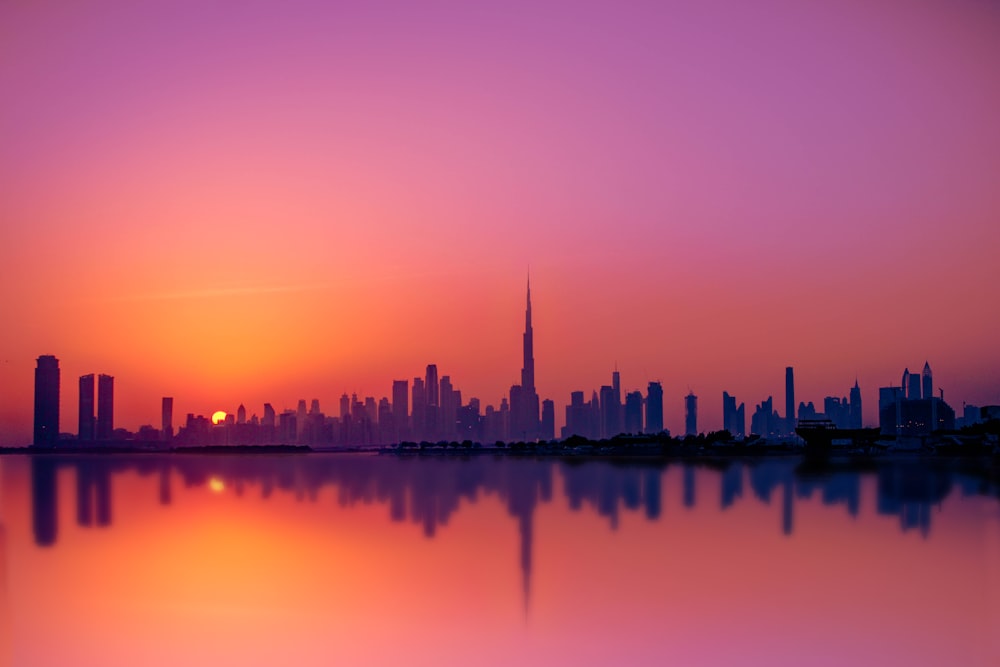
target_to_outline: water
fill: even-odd
[[[574,463],[481,457],[470,460],[354,455],[212,457],[211,456],[0,458],[0,665],[434,665],[1000,665],[1000,505],[995,488],[950,466],[930,467],[918,461],[891,462],[866,473],[796,474],[797,461],[776,459],[724,467]]]

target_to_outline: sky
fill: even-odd
[[[328,413],[342,392],[389,396],[393,379],[414,378],[431,362],[468,397],[496,405],[520,376],[525,278],[531,272],[537,389],[556,402],[558,425],[571,391],[607,385],[616,363],[626,390],[664,382],[666,427],[679,432],[687,390],[699,395],[700,429],[720,428],[723,389],[752,407],[771,394],[784,413],[784,367],[796,367],[796,401],[846,394],[858,378],[868,423],[876,422],[877,390],[929,361],[949,403],[1000,404],[1000,76],[1000,3],[977,0],[608,2],[109,2],[6,2],[0,14],[0,445],[30,441],[35,357],[54,353],[62,368],[62,431],[76,430],[76,377],[103,372],[116,376],[116,426],[158,425],[160,396],[175,397],[175,420],[246,404],[251,414],[317,397]]]

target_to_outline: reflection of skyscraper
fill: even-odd
[[[114,414],[113,410],[114,394],[114,377],[102,373],[98,378],[97,434],[97,440],[109,440],[113,437],[114,423]]]
[[[93,441],[95,437],[95,377],[92,373],[79,377],[79,404],[78,427],[78,441]]]
[[[33,457],[31,461],[32,485],[32,508],[33,530],[36,544],[40,546],[51,546],[56,542],[57,534],[57,493],[56,462],[48,458]]]
[[[698,435],[697,418],[697,396],[690,392],[685,398],[685,431],[686,435]]]
[[[34,445],[53,446],[58,443],[59,429],[59,411],[60,371],[57,357],[50,355],[43,355],[38,357],[35,372],[34,423]]]
[[[172,416],[173,410],[173,397],[163,397],[161,408],[161,436],[164,441],[170,441],[173,436]]]

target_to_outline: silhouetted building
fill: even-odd
[[[424,380],[418,377],[414,377],[411,393],[412,405],[412,422],[411,426],[413,439],[420,440],[426,438],[425,427],[427,410],[426,409],[426,398]]]
[[[849,427],[855,429],[859,429],[863,427],[863,416],[861,392],[857,379],[853,388],[851,388],[850,393],[849,422]]]
[[[79,403],[78,426],[78,441],[93,441],[95,437],[95,377],[92,373],[79,377]]]
[[[643,432],[643,418],[642,409],[643,399],[640,391],[628,392],[626,396],[624,415],[624,432],[632,434],[639,434]]]
[[[242,403],[238,406],[236,420],[236,424],[246,424],[247,419],[245,406]]]
[[[535,371],[533,353],[533,338],[532,315],[529,278],[527,285],[525,320],[525,330],[523,336],[523,362],[520,385],[512,385],[510,393],[510,434],[512,438],[530,441],[538,438],[540,426],[539,415],[539,399],[535,385]]]
[[[930,367],[929,362],[925,361],[925,365],[922,371],[922,398],[928,399],[934,397],[934,392],[932,372]]]
[[[608,438],[618,434],[617,425],[618,407],[614,399],[614,387],[609,385],[605,385],[600,388],[599,398],[600,402],[601,426],[601,437]]]
[[[172,423],[173,405],[173,397],[163,397],[161,408],[161,438],[165,441],[169,442],[173,437],[173,427]]]
[[[394,380],[392,388],[392,402],[393,418],[395,429],[395,433],[394,437],[396,441],[401,441],[408,436],[409,403],[408,398],[409,388],[407,380]]]
[[[751,433],[762,436],[773,436],[780,435],[783,430],[783,425],[782,420],[773,409],[773,397],[769,396],[767,400],[758,405],[751,419]]]
[[[35,445],[46,446],[53,446],[57,444],[59,435],[59,414],[60,372],[58,359],[52,355],[43,355],[38,357],[35,373],[34,420],[34,434],[33,441]]]
[[[745,404],[741,403],[737,408],[735,396],[730,396],[725,390],[723,393],[723,428],[735,437],[742,438],[746,436]]]
[[[951,430],[955,428],[955,411],[940,397],[933,396],[933,383],[929,364],[925,363],[923,377],[909,373],[908,369],[904,370],[902,387],[880,387],[879,414],[879,424],[882,433],[906,437],[918,437],[927,435],[939,430]],[[923,390],[926,386],[932,389],[930,396],[925,395]]]
[[[786,367],[785,388],[786,392],[785,411],[785,421],[786,419],[785,433],[790,435],[794,433],[796,424],[795,415],[794,376],[793,367]]]
[[[114,431],[114,377],[100,373],[97,384],[98,401],[97,410],[97,439],[103,441],[112,440]]]
[[[645,432],[649,434],[656,434],[661,433],[664,429],[663,400],[663,391],[660,382],[649,382],[647,387],[646,406],[646,419]]]
[[[541,429],[540,438],[544,440],[553,440],[555,437],[554,401],[545,398],[542,403]]]
[[[685,398],[685,431],[686,435],[698,435],[697,418],[697,396],[690,392]]]

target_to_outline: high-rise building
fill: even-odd
[[[96,436],[97,440],[107,441],[112,439],[114,430],[114,376],[99,374],[98,379],[97,431]]]
[[[245,406],[241,403],[238,407],[237,411],[236,422],[238,424],[245,424],[247,420],[246,411]]]
[[[934,397],[934,393],[932,373],[929,363],[925,361],[925,365],[922,372],[922,390],[923,398],[928,399]]]
[[[409,430],[408,426],[409,408],[409,386],[407,380],[394,380],[392,388],[392,404],[393,420],[395,431],[395,440],[400,441],[408,437]]]
[[[163,397],[161,408],[161,438],[165,441],[170,441],[173,436],[172,416],[173,410],[173,397]]]
[[[79,401],[78,434],[78,441],[93,441],[95,437],[95,377],[92,373],[79,377]]]
[[[697,396],[690,392],[685,398],[685,431],[686,435],[698,435],[697,418]]]
[[[790,435],[794,434],[796,424],[795,413],[794,378],[792,367],[786,367],[785,387],[786,391],[785,412],[785,434]]]
[[[411,390],[411,405],[412,421],[411,425],[412,435],[416,440],[421,440],[427,436],[425,432],[427,411],[426,394],[424,380],[415,376]]]
[[[438,372],[436,364],[428,364],[426,368],[425,379],[426,405],[431,406],[439,406],[440,402]]]
[[[738,438],[742,438],[746,436],[745,404],[741,402],[738,408],[736,402],[736,398],[723,391],[723,428],[731,433],[731,435]]]
[[[619,431],[617,427],[618,407],[614,400],[614,388],[610,385],[605,385],[600,388],[600,408],[601,438],[609,438],[618,435]]]
[[[44,446],[53,446],[57,444],[59,435],[59,414],[60,372],[58,359],[52,355],[43,355],[38,358],[35,373],[34,420],[34,433],[33,441],[35,445]]]
[[[510,437],[530,441],[538,438],[540,426],[539,415],[539,399],[535,386],[535,371],[533,353],[533,338],[532,315],[530,295],[530,277],[527,284],[525,331],[523,335],[523,364],[521,372],[521,385],[512,385],[510,393]]]
[[[850,427],[854,429],[860,429],[863,425],[863,414],[861,393],[857,378],[855,384],[850,390],[849,401]]]
[[[555,427],[554,402],[550,399],[546,399],[542,401],[542,407],[540,437],[543,440],[553,440],[555,437]]]
[[[922,385],[921,376],[914,373],[908,375],[909,386],[906,389],[908,400],[919,400],[923,398],[930,398],[922,395]]]
[[[626,394],[624,409],[624,432],[631,434],[638,434],[643,432],[643,416],[642,412],[643,398],[640,391],[633,391]]]
[[[649,382],[647,390],[646,403],[646,421],[645,432],[649,434],[656,434],[661,433],[664,429],[663,404],[663,392],[661,383],[657,382]]]

